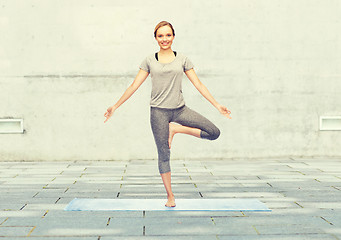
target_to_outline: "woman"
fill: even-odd
[[[229,118],[231,112],[224,106],[219,104],[213,97],[205,86],[201,83],[193,69],[193,64],[186,56],[171,49],[175,34],[174,27],[168,22],[162,20],[155,28],[154,37],[160,47],[160,51],[154,54],[147,56],[140,65],[140,69],[133,83],[127,89],[117,103],[109,107],[104,115],[106,118],[105,122],[113,115],[114,111],[128,99],[129,99],[145,80],[150,72],[152,81],[151,107],[150,116],[151,125],[158,152],[158,161],[159,171],[163,181],[167,194],[168,199],[165,205],[167,207],[175,207],[175,199],[171,188],[170,151],[172,140],[175,134],[180,133],[186,134],[205,139],[214,140],[218,138],[220,134],[219,129],[207,119],[186,106],[183,98],[181,85],[183,73],[184,72],[195,87],[220,113]],[[176,124],[170,122],[176,122]]]

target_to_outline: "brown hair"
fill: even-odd
[[[154,38],[156,38],[156,33],[159,28],[165,26],[169,26],[172,30],[173,36],[175,36],[175,32],[173,26],[171,25],[172,24],[166,21],[161,21],[160,24],[159,22],[155,28],[154,33]]]

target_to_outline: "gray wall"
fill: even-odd
[[[187,158],[233,158],[299,156],[341,156],[341,131],[319,131],[319,115],[341,116],[341,104],[341,37],[341,0],[252,0],[226,1],[178,0],[169,2],[129,0],[125,1],[104,0],[84,1],[66,0],[46,1],[2,0],[0,4],[0,118],[24,118],[25,134],[0,134],[0,160],[87,160],[148,159],[157,157],[156,150],[149,122],[150,76],[130,100],[123,105],[108,122],[104,124],[104,113],[109,106],[115,103],[137,74],[139,64],[149,54],[158,51],[158,46],[153,37],[154,26],[161,20],[170,21],[175,28],[176,34],[173,49],[184,53],[193,61],[198,76],[220,103],[226,105],[232,112],[232,120],[225,119],[199,94],[184,75],[183,89],[187,105],[209,118],[221,129],[222,133],[218,140],[212,142],[181,135],[175,136],[172,149],[172,159]]]

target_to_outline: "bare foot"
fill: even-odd
[[[168,140],[169,144],[169,148],[171,148],[171,144],[174,136],[176,132],[175,130],[176,126],[175,124],[171,123],[169,123],[169,138]]]
[[[166,204],[164,205],[167,207],[175,207],[176,206],[175,202],[175,198],[173,193],[172,195],[168,196],[168,200]]]

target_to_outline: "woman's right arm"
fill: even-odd
[[[124,102],[130,98],[133,94],[141,85],[146,79],[147,78],[149,74],[147,71],[140,69],[140,70],[135,78],[135,79],[132,84],[128,87],[121,97],[114,105],[109,107],[104,115],[106,117],[106,121],[105,119],[104,124],[113,114],[116,109],[121,106]]]

